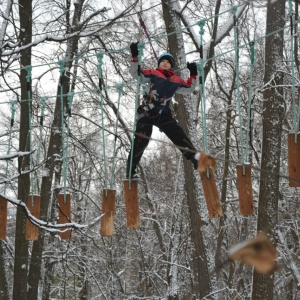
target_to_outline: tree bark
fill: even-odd
[[[263,106],[263,130],[262,153],[260,185],[258,211],[257,231],[266,230],[270,230],[274,242],[276,243],[275,233],[278,222],[279,179],[281,151],[282,122],[284,114],[283,91],[281,87],[275,87],[283,84],[283,75],[278,72],[283,62],[283,30],[266,37],[265,50],[265,70],[264,79],[265,87],[263,95],[264,99]],[[285,21],[285,0],[279,0],[275,2],[268,2],[267,19],[266,35],[284,27]],[[262,275],[254,272],[253,277],[253,282],[252,299],[257,300],[261,299],[265,300],[269,300],[273,299],[273,293],[274,275]]]
[[[192,164],[184,158],[185,186],[186,186],[187,200],[191,225],[191,239],[193,244],[192,251],[193,263],[194,293],[197,298],[202,298],[209,294],[211,290],[211,283],[208,268],[208,261],[203,237],[201,229],[202,222],[198,207],[195,182],[192,165]],[[168,0],[166,1],[162,1],[163,15],[166,27],[168,32],[174,32],[176,29],[181,27],[179,18],[172,9],[172,1]],[[184,45],[182,33],[168,35],[168,40],[170,51],[174,57],[176,62],[182,63],[181,65],[186,63],[182,46]],[[188,135],[194,130],[187,125],[190,124],[188,111],[183,99],[183,95],[176,95],[176,101],[179,103],[177,113],[178,111],[178,120],[183,129]]]
[[[72,59],[77,52],[79,37],[75,37],[72,39],[68,40],[65,58],[65,70],[70,70],[63,73],[57,88],[57,96],[50,136],[45,168],[48,172],[47,176],[42,178],[41,191],[41,199],[44,199],[41,203],[41,209],[40,218],[43,220],[47,220],[49,206],[51,195],[55,197],[59,191],[55,191],[52,195],[53,183],[52,179],[55,172],[59,173],[55,175],[57,185],[61,175],[61,170],[62,160],[57,160],[56,154],[62,156],[62,134],[61,130],[62,126],[61,105],[66,107],[67,97],[63,95],[63,105],[60,96],[61,86],[63,89],[63,94],[65,95],[69,92],[70,84],[70,72],[73,63]],[[38,240],[33,243],[30,267],[28,281],[29,285],[28,294],[28,299],[38,299],[38,285],[40,277],[42,264],[42,256],[44,245],[44,231],[40,231]],[[84,0],[76,2],[73,20],[73,31],[77,30],[77,26],[80,19]]]
[[[4,241],[0,241],[0,270],[3,270],[1,271],[0,282],[0,300],[5,300],[10,299],[9,294],[8,284],[7,277],[6,267],[5,260],[5,253],[3,245]]]
[[[21,206],[17,206],[16,223],[15,246],[14,273],[13,296],[13,300],[27,300],[27,283],[28,261],[28,242],[25,238],[25,233],[26,217]],[[28,94],[31,90],[31,78],[27,83],[27,72],[25,69],[21,69],[20,81],[21,89],[21,113],[20,122],[19,145],[19,151],[29,151],[29,120],[29,106],[31,103],[27,101],[28,99]],[[32,39],[32,0],[19,0],[20,36],[20,40],[22,44],[29,44]],[[18,179],[18,199],[19,199],[26,203],[30,190],[30,175],[29,173],[21,175],[21,171],[30,169],[30,161],[29,156],[24,156],[23,158],[19,159],[18,164],[20,175]],[[31,65],[31,49],[29,48],[21,53],[20,64],[21,62],[21,67]]]

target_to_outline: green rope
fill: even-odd
[[[198,71],[199,75],[200,73],[199,80],[201,80],[200,89],[201,112],[202,118],[202,124],[203,140],[203,144],[204,152],[208,151],[207,135],[206,118],[206,99],[205,90],[204,86],[205,86],[204,65],[203,53],[200,53],[200,59],[199,63],[196,64]],[[198,24],[200,28],[199,32],[200,36],[200,48],[202,52],[203,46],[203,36],[205,31],[204,30],[205,21],[203,20],[202,20],[198,22]]]
[[[180,28],[180,30],[178,30],[171,32],[167,34],[163,34],[150,37],[153,39],[159,40],[164,39],[169,36],[172,35],[176,34],[180,32],[185,32],[187,29],[195,26],[198,25],[198,22],[195,23],[185,27]],[[226,10],[208,18],[204,19],[204,22],[206,22],[213,19],[221,16],[222,15],[232,11],[233,7],[237,8],[246,5],[252,1],[245,1],[243,2],[227,9]],[[254,40],[254,42],[258,42],[268,37],[288,28],[291,25],[286,25],[266,35],[260,37]],[[120,53],[126,50],[128,50],[128,47],[124,47],[114,50],[108,50],[104,53],[110,54],[111,53]],[[89,58],[94,57],[95,57],[95,54],[91,54],[93,55],[89,55],[81,56],[67,60],[65,60],[65,62]],[[213,60],[217,58],[233,51],[235,50],[233,49],[216,56],[214,56],[206,60],[207,61]],[[58,63],[56,60],[56,62],[41,64],[33,66],[34,67],[51,66],[49,65],[59,64],[59,60]],[[248,47],[248,43],[243,44],[245,45],[240,45],[240,48],[244,48]],[[8,69],[5,71],[14,71],[18,70],[14,68],[12,69]],[[296,23],[300,22],[300,20],[295,20],[295,24]],[[149,42],[144,42],[145,45],[151,43]]]
[[[167,34],[165,33],[150,37],[155,40],[163,40],[167,37],[171,35],[177,34],[181,32],[186,32],[187,29],[195,26],[198,25],[198,22],[195,23],[187,26],[174,31]],[[233,8],[228,8],[228,9],[208,18],[205,18],[204,21],[207,22],[213,19],[221,16],[231,11],[232,9]],[[70,62],[76,60],[84,59],[97,56],[97,54],[91,54],[93,55],[83,56],[78,56],[75,58],[64,60],[66,62]],[[123,52],[128,49],[127,47],[123,47],[115,50],[108,50],[105,52],[106,54]],[[46,66],[55,65],[59,64],[59,60],[55,62],[36,65],[33,67],[39,67]],[[237,7],[243,6],[252,1],[245,1],[240,4],[237,5]],[[149,44],[151,43],[149,42],[143,42],[144,45]],[[18,69],[7,69],[12,71],[16,71]]]
[[[249,154],[249,145],[250,127],[250,116],[251,108],[252,90],[253,73],[253,69],[255,58],[254,43],[252,40],[249,44],[250,48],[250,58],[251,62],[250,67],[249,89],[248,98],[247,117],[247,124],[246,143],[246,148],[245,153],[246,161],[248,160]]]
[[[64,188],[66,185],[67,174],[68,168],[67,169],[68,155],[69,140],[70,130],[70,126],[71,108],[72,106],[74,93],[73,92],[69,92],[67,98],[68,109],[67,122],[67,129],[68,131],[66,136],[66,140],[65,144],[66,144],[65,148],[64,157],[65,166],[64,183]]]
[[[8,155],[10,154],[11,146],[12,133],[12,129],[14,124],[14,118],[16,109],[15,106],[17,102],[16,100],[12,100],[13,101],[10,101],[11,108],[10,106],[11,114],[11,119],[9,135],[8,147],[7,154]],[[6,164],[6,178],[8,175],[8,168],[9,162],[7,159]],[[6,188],[7,184],[5,181],[4,190],[4,195],[6,192]]]
[[[41,111],[40,120],[40,124],[39,131],[40,129],[39,136],[39,142],[37,158],[37,164],[41,163],[40,162],[41,151],[42,145],[42,135],[43,123],[44,115],[45,103],[47,99],[47,97],[42,97],[41,100]],[[38,188],[39,186],[39,167],[36,172],[36,184]]]
[[[29,168],[32,169],[33,167],[33,162],[32,143],[32,108],[31,89],[31,81],[32,67],[30,64],[29,66],[25,66],[24,68],[27,73],[26,77],[27,87],[28,106],[29,120],[28,119],[29,125],[29,142],[30,160],[30,164]],[[31,172],[30,175],[30,181],[32,200],[32,205],[34,205],[34,199],[33,195],[35,191],[34,183],[33,182]]]
[[[144,48],[145,43],[141,42],[142,43],[138,43],[138,53],[139,51],[138,58],[138,75],[136,87],[135,99],[135,103],[134,122],[132,134],[131,143],[130,168],[129,171],[128,177],[129,175],[129,189],[131,189],[131,174],[133,155],[133,151],[135,135],[136,125],[137,119],[136,115],[139,102],[140,93],[141,77],[140,72],[141,62],[143,54]]]
[[[98,65],[98,75],[99,83],[100,103],[101,109],[102,129],[102,140],[103,150],[104,170],[104,182],[106,194],[106,198],[108,195],[108,190],[107,192],[108,187],[107,178],[107,170],[106,159],[105,144],[104,125],[104,113],[103,102],[102,83],[102,68],[104,53],[97,53]]]
[[[58,61],[58,62],[60,74],[60,89],[61,109],[61,114],[62,138],[61,136],[62,142],[62,150],[63,170],[63,182],[64,200],[64,204],[66,204],[66,184],[67,170],[65,152],[65,133],[64,114],[64,103],[63,84],[63,79],[65,68],[65,61],[63,60]]]
[[[290,49],[291,61],[292,81],[292,94],[293,112],[294,110],[293,116],[294,136],[294,142],[297,143],[297,132],[299,128],[298,127],[298,119],[299,113],[297,113],[295,95],[295,77],[294,58],[294,49],[293,22],[293,5],[291,0],[289,0],[289,6],[290,26],[290,41],[291,45]]]
[[[123,94],[123,90],[124,84],[120,84],[117,86],[118,94],[117,111],[116,122],[115,126],[114,139],[114,149],[113,154],[112,171],[112,176],[111,183],[112,187],[114,186],[115,182],[114,183],[115,175],[114,177],[115,165],[116,149],[117,135],[118,127],[119,115],[119,111],[121,95]]]
[[[241,103],[240,91],[239,72],[239,57],[238,38],[237,22],[236,13],[237,8],[235,5],[233,8],[234,28],[234,37],[235,57],[236,77],[236,84],[237,98],[238,110],[239,120],[240,138],[240,142],[241,156],[242,164],[244,165],[245,160],[244,153],[244,145],[242,127]]]

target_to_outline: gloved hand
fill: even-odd
[[[137,57],[139,53],[138,50],[138,42],[134,43],[131,43],[130,48],[132,56],[133,57]]]
[[[196,63],[192,62],[194,63],[189,63],[188,61],[187,66],[188,70],[189,69],[191,77],[192,76],[197,76],[198,74]]]

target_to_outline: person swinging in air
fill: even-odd
[[[163,53],[158,57],[158,69],[144,69],[140,68],[140,75],[141,83],[147,84],[149,90],[145,92],[143,101],[137,110],[137,120],[132,158],[131,164],[131,150],[129,154],[127,162],[126,178],[138,179],[139,177],[136,170],[137,166],[140,161],[144,151],[148,144],[152,133],[153,125],[157,126],[161,131],[165,133],[170,140],[176,145],[187,159],[191,161],[195,170],[198,168],[198,159],[199,153],[195,155],[196,150],[192,143],[172,115],[170,107],[171,100],[175,93],[186,94],[192,93],[195,89],[197,81],[197,68],[195,63],[187,63],[187,67],[190,72],[190,77],[186,81],[175,74],[174,71],[175,61],[173,56],[169,53]],[[132,43],[130,47],[132,58],[130,69],[130,73],[133,78],[137,79],[139,70],[138,61],[138,43]]]

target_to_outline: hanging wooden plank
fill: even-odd
[[[39,219],[40,217],[40,196],[38,195],[28,195],[27,206],[28,209],[33,216]],[[39,231],[39,227],[35,225],[27,218],[26,223],[26,227],[25,236],[26,240],[37,240],[38,238]]]
[[[251,173],[251,166],[249,165],[237,165],[237,180],[239,199],[239,203],[240,211],[241,215],[252,215],[254,211],[253,200],[252,184]]]
[[[127,227],[130,228],[138,228],[140,225],[139,202],[138,204],[137,182],[136,180],[125,180],[124,183],[124,194],[126,210],[127,223]]]
[[[5,240],[6,238],[7,220],[7,200],[0,196],[0,240]]]
[[[223,212],[221,204],[218,193],[213,171],[211,168],[208,168],[207,171],[201,172],[199,172],[200,174],[201,179],[203,187],[204,195],[206,200],[208,212],[210,218],[214,218],[223,216]],[[207,172],[208,171],[208,175]]]
[[[115,205],[116,191],[114,190],[106,189],[108,190],[103,190],[102,201],[102,214],[106,214],[101,217],[100,235],[103,236],[113,236],[114,224]]]
[[[59,224],[71,223],[71,195],[69,194],[60,194],[58,195],[58,199],[59,219]],[[59,233],[61,239],[69,239],[71,236],[71,229],[63,228],[63,231]]]
[[[297,136],[297,140],[295,144],[295,134],[291,133],[289,134],[288,135],[288,166],[289,182],[289,186],[292,187],[300,187],[300,135],[298,132]]]

